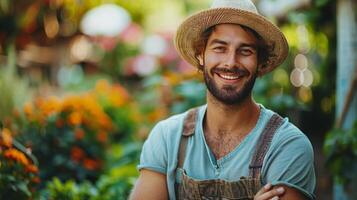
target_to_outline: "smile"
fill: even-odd
[[[215,68],[211,71],[216,75],[222,80],[231,82],[234,81],[234,82],[239,80],[243,77],[249,74],[248,73],[246,70],[245,70],[237,68],[231,69],[219,68]]]
[[[229,74],[219,73],[215,73],[217,76],[225,80],[231,81],[240,79],[240,77],[241,79],[243,75],[239,74]]]
[[[217,73],[218,76],[224,79],[231,80],[239,79],[240,77],[241,76],[235,75],[231,75],[219,74]]]

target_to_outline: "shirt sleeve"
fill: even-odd
[[[140,162],[138,166],[137,165],[138,170],[145,169],[143,168],[151,170],[164,174],[166,174],[167,170],[167,147],[161,122],[160,124],[159,122],[152,130],[149,135],[143,146],[140,158]]]
[[[316,180],[314,168],[314,158],[312,145],[306,136],[298,130],[293,130],[297,134],[291,134],[289,133],[284,136],[280,137],[276,143],[271,145],[263,166],[262,171],[263,185],[269,182],[273,185],[282,184],[294,188],[298,190],[311,199],[315,199],[314,192]],[[284,131],[281,135],[285,135]]]

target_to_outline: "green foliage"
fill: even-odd
[[[89,130],[86,134],[88,135],[82,140],[76,140],[74,131],[71,127],[64,127],[56,129],[57,128],[51,124],[54,122],[49,122],[46,128],[29,125],[19,138],[24,141],[27,145],[32,146],[34,154],[38,156],[41,169],[41,178],[45,181],[50,179],[55,176],[60,178],[62,180],[67,180],[73,178],[77,180],[82,181],[86,179],[91,180],[95,180],[99,174],[98,174],[101,170],[100,164],[101,160],[104,156],[104,146],[98,142],[96,140],[95,136]]]
[[[301,102],[300,102],[298,98],[294,98],[293,91],[292,87],[290,86],[288,76],[286,71],[284,68],[276,69],[276,70],[270,74],[268,74],[261,78],[257,79],[254,87],[253,94],[255,100],[266,107],[284,115],[288,113],[289,110],[296,109],[303,110],[306,106]]]
[[[32,196],[32,194],[30,191],[30,177],[26,177],[24,173],[24,168],[22,165],[18,164],[12,164],[5,162],[3,162],[3,158],[0,158],[2,166],[1,165],[0,172],[1,176],[0,177],[0,199],[26,199]]]
[[[138,174],[136,167],[142,144],[134,142],[129,142],[123,145],[118,144],[113,146],[108,153],[108,172],[101,175],[98,180],[94,183],[87,182],[77,183],[72,180],[69,180],[65,182],[61,182],[58,178],[55,178],[47,184],[46,188],[42,192],[41,197],[45,199],[85,200],[116,200],[127,199],[129,195]]]
[[[62,180],[66,180],[73,179],[79,182],[86,180],[95,181],[105,167],[106,151],[113,142],[122,141],[131,135],[135,125],[131,117],[131,111],[136,110],[133,108],[129,109],[129,104],[128,95],[125,89],[118,84],[111,85],[106,81],[101,80],[97,83],[96,88],[85,93],[65,97],[61,99],[56,97],[39,97],[25,104],[23,113],[18,117],[14,119],[13,128],[20,132],[17,137],[27,146],[32,148],[34,153],[38,158],[41,168],[41,176],[44,181],[50,180],[55,176]]]
[[[54,178],[52,181],[48,182],[47,187],[41,193],[41,199],[58,200],[56,199],[67,200],[123,200],[127,198],[132,187],[132,181],[125,179],[107,176],[108,175],[102,175],[95,185],[89,182],[77,183],[72,180],[69,180],[65,182],[61,182],[58,178]]]
[[[77,184],[72,180],[67,181],[63,183],[57,178],[53,178],[53,180],[52,181],[47,183],[47,187],[45,191],[43,193],[43,197],[45,197],[45,199],[51,199],[55,200],[59,199],[68,200],[88,200],[93,196],[97,194],[97,191],[90,182],[85,182],[81,184]]]
[[[29,88],[28,83],[25,79],[18,77],[16,73],[16,67],[15,62],[16,58],[15,54],[15,50],[13,46],[10,46],[8,52],[8,60],[6,66],[0,66],[0,89],[1,93],[0,110],[0,122],[4,120],[11,115],[15,107],[20,105],[31,96]]]
[[[12,134],[9,130],[5,128],[4,130],[0,129],[0,199],[16,199],[21,200],[28,199],[33,197],[33,191],[37,185],[38,181],[38,169],[33,156],[19,143],[12,138]]]
[[[317,7],[320,7],[325,5],[329,3],[335,1],[333,0],[315,0],[314,2]]]
[[[178,85],[173,89],[175,94],[179,100],[173,104],[171,109],[172,113],[180,113],[185,111],[190,108],[198,106],[204,104],[204,103],[206,99],[206,88],[205,84],[197,80],[193,79],[194,80],[187,80]]]
[[[350,130],[334,129],[329,132],[326,137],[324,145],[324,152],[327,158],[326,164],[333,175],[338,182],[344,184],[342,185],[346,185],[355,177],[357,177],[357,120],[354,124]]]

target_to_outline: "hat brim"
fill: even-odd
[[[278,27],[262,16],[248,11],[232,8],[214,8],[212,9],[204,10],[187,18],[178,28],[175,38],[175,46],[181,57],[193,66],[198,67],[199,63],[198,59],[196,58],[194,46],[195,42],[199,40],[203,32],[208,28],[215,25],[228,23],[233,24],[243,25],[254,30],[264,39],[266,43],[271,49],[271,56],[265,66],[260,72],[261,75],[270,72],[282,63],[286,58],[288,54],[288,44],[284,34],[280,31]]]

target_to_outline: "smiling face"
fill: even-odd
[[[221,24],[216,26],[209,37],[203,54],[198,57],[200,64],[204,66],[204,77],[208,90],[216,99],[225,104],[230,105],[239,104],[251,96],[251,92],[257,76],[258,63],[257,58],[257,40],[254,34],[238,25],[230,24]]]

